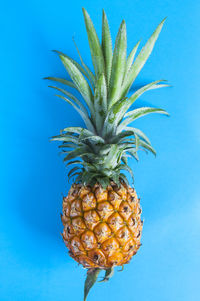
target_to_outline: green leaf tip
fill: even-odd
[[[97,34],[93,23],[89,15],[85,9],[83,7],[82,11],[83,9],[84,20],[88,38],[92,60],[95,72],[95,74],[97,77],[102,73],[104,73],[105,69],[105,64],[103,55],[99,39]]]
[[[84,287],[84,301],[86,301],[88,294],[90,290],[97,280],[98,275],[100,271],[100,269],[96,268],[92,269],[88,269]]]
[[[163,23],[166,21],[167,17],[167,16],[160,22]]]
[[[107,83],[107,87],[109,87],[110,76],[112,64],[112,58],[113,54],[112,49],[112,39],[108,22],[108,19],[104,10],[103,9],[102,18],[102,44],[101,42],[102,50],[105,62],[105,72]]]

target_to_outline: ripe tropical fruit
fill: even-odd
[[[134,188],[130,185],[124,172],[129,172],[133,179],[132,169],[128,166],[128,156],[138,160],[138,151],[142,149],[156,154],[147,136],[140,130],[129,125],[136,119],[151,113],[169,114],[164,110],[150,107],[143,107],[129,110],[138,97],[147,91],[168,86],[163,80],[157,80],[146,85],[137,90],[132,94],[128,94],[133,83],[152,51],[163,25],[164,20],[160,23],[146,44],[135,58],[139,42],[135,46],[127,58],[127,41],[125,20],[121,24],[115,42],[114,50],[112,50],[112,42],[107,18],[104,10],[102,21],[102,41],[100,42],[88,13],[83,9],[84,17],[94,70],[94,74],[84,62],[76,45],[80,58],[81,64],[60,51],[56,51],[69,75],[71,80],[55,77],[50,77],[46,79],[60,83],[71,88],[82,96],[81,100],[72,93],[55,86],[49,86],[60,92],[58,96],[74,107],[83,119],[86,127],[65,127],[58,136],[54,136],[51,140],[62,141],[61,147],[65,155],[64,159],[68,167],[74,166],[68,173],[69,179],[73,178],[74,182],[67,196],[63,198],[63,209],[62,220],[64,228],[62,236],[71,256],[88,270],[85,286],[84,295],[84,301],[90,289],[97,279],[100,270],[105,270],[105,280],[109,279],[113,273],[113,267],[128,263],[138,250],[140,245],[142,226],[140,202]]]
[[[63,212],[62,221],[64,226],[63,237],[65,244],[69,249],[72,257],[86,268],[93,268],[106,269],[127,263],[140,247],[140,240],[142,228],[142,222],[140,217],[141,211],[138,198],[134,189],[122,182],[120,187],[112,181],[109,186],[104,190],[100,184],[95,184],[93,187],[89,186],[84,186],[80,184],[74,184],[70,190],[68,197],[63,197]]]

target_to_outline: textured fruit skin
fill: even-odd
[[[119,189],[116,184],[112,183],[104,190],[101,186],[96,184],[92,187],[79,184],[73,184],[67,196],[63,198],[63,215],[61,216],[64,227],[62,236],[65,243],[69,250],[69,255],[86,268],[95,268],[106,269],[115,266],[122,265],[128,263],[132,256],[136,254],[141,244],[140,242],[142,227],[140,202],[134,189],[128,186],[123,183]]]

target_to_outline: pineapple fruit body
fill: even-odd
[[[73,184],[67,197],[63,197],[63,210],[62,221],[64,226],[63,237],[65,243],[69,250],[69,253],[75,260],[86,268],[92,268],[107,269],[116,266],[123,265],[129,262],[132,256],[136,254],[140,246],[141,233],[142,229],[141,212],[140,203],[136,193],[135,189],[123,183],[119,188],[115,183],[111,183],[106,189],[102,189],[101,185],[97,184],[92,187],[79,184]]]

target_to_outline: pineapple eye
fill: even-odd
[[[107,234],[106,233],[105,229],[101,229],[98,234],[103,236],[103,235]]]
[[[138,238],[140,236],[141,232],[142,231],[139,231],[137,236],[136,237]]]
[[[133,225],[135,225],[135,220],[132,216],[132,220],[131,218]]]
[[[131,196],[131,202],[134,202],[135,201],[135,197],[133,196]]]
[[[70,234],[70,227],[68,225],[67,230],[68,234]]]
[[[68,205],[68,208],[65,209],[63,213],[65,214],[63,215],[67,217],[68,216],[69,216],[70,209]]]
[[[95,260],[93,261],[98,261],[99,257],[96,253],[93,258]]]
[[[73,244],[74,251],[77,253],[79,250],[78,245],[75,241]]]
[[[114,218],[111,223],[112,225],[116,225],[118,221],[117,218]]]
[[[124,208],[124,212],[128,212],[128,208],[129,209],[126,205]]]

